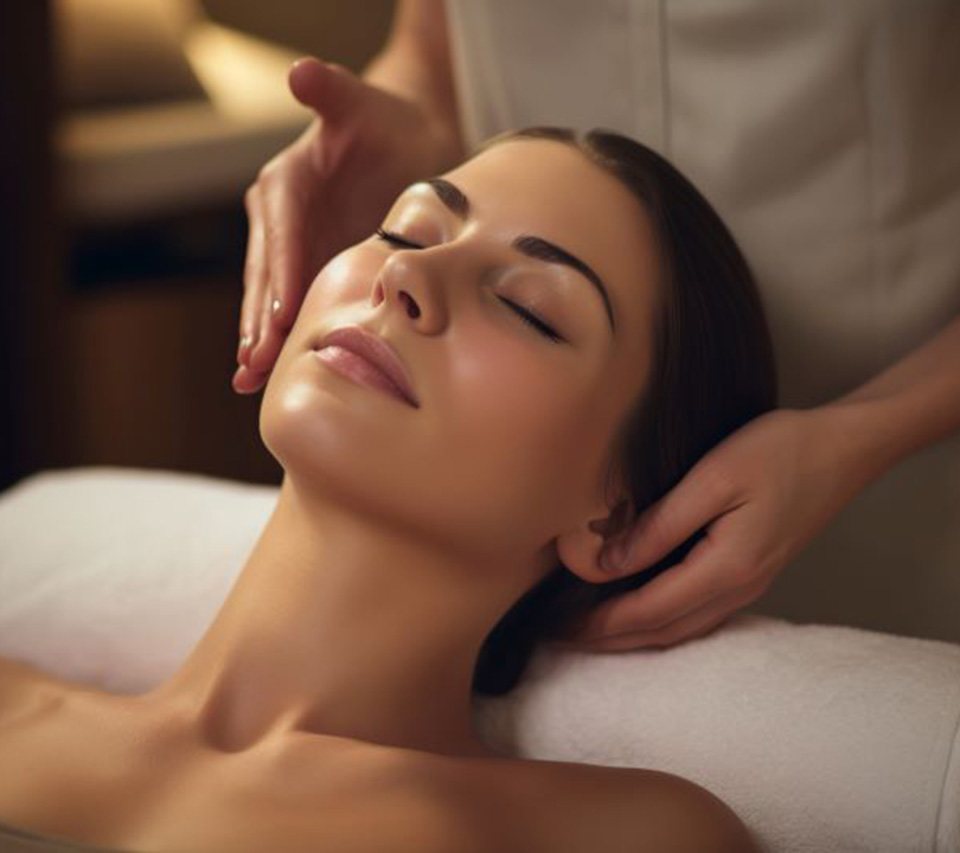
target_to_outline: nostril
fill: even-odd
[[[420,310],[416,303],[410,295],[402,291],[399,296],[406,302],[409,316],[416,318],[420,316]]]

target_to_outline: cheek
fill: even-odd
[[[342,322],[337,315],[338,311],[369,296],[369,288],[377,275],[376,266],[370,262],[369,251],[361,251],[362,246],[354,246],[338,254],[324,266],[309,285],[277,361],[278,368],[288,351],[303,346],[319,332]]]
[[[450,371],[451,391],[460,401],[468,421],[489,426],[493,424],[504,427],[508,431],[527,423],[532,427],[542,422],[548,422],[570,393],[563,376],[563,359],[551,357],[552,353],[538,351],[538,340],[524,341],[524,330],[513,333],[508,320],[466,329],[457,341],[450,341]]]
[[[552,483],[558,469],[584,439],[584,394],[569,370],[570,355],[538,351],[539,341],[524,342],[520,336],[485,334],[452,350],[450,358],[449,387],[442,397],[450,400],[448,429],[443,430],[452,447],[458,448],[458,458],[471,458],[472,474],[482,480],[490,476],[521,490],[529,486],[537,491],[548,482]]]
[[[554,344],[540,338],[536,332],[528,330],[501,305],[492,304],[482,309],[492,313],[483,323],[464,322],[463,328],[449,344],[447,362],[450,366],[450,395],[457,400],[467,425],[474,424],[474,429],[512,435],[528,440],[542,440],[544,436],[564,433],[563,425],[577,419],[588,400],[588,388],[595,385],[596,377],[589,374],[589,366],[569,344]]]
[[[316,317],[317,313],[333,307],[368,297],[382,265],[382,258],[374,248],[365,243],[360,243],[347,249],[332,258],[319,272],[310,284],[304,298],[301,313],[309,313]]]

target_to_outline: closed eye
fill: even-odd
[[[537,315],[510,300],[497,296],[503,302],[524,322],[554,343],[563,342],[563,338]],[[413,249],[419,249],[424,247],[412,243],[395,234],[378,227],[376,233],[378,237],[391,244]]]

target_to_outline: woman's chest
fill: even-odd
[[[31,720],[28,713],[12,724],[0,727],[0,822],[41,835],[110,849],[139,850],[258,851],[268,849],[334,851],[408,851],[488,850],[498,827],[473,819],[480,801],[456,790],[427,766],[392,753],[360,747],[319,748],[277,743],[258,752],[212,757],[145,736],[109,716],[100,716],[97,726],[68,714],[48,713]]]

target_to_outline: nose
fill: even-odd
[[[396,288],[391,290],[396,294],[392,298],[401,306],[405,309],[408,317],[415,319],[419,317],[422,312],[417,300],[408,290],[401,288]],[[378,304],[386,299],[388,287],[383,283],[382,279],[378,279],[374,291],[374,305]]]
[[[429,280],[432,272],[426,268],[423,258],[415,257],[415,253],[422,254],[423,250],[397,251],[389,256],[383,265],[374,287],[374,300],[376,304],[384,300],[394,300],[398,307],[402,307],[409,318],[418,319],[423,312],[428,298]]]
[[[407,314],[412,318],[416,318],[420,316],[420,309],[415,299],[405,290],[398,290],[398,299],[401,299],[407,310]]]

